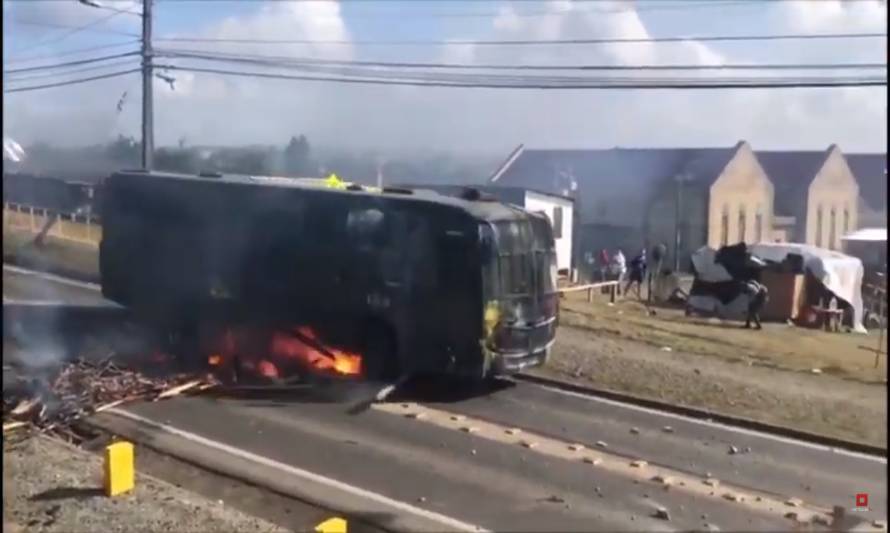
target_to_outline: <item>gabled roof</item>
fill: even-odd
[[[774,186],[774,210],[776,215],[783,216],[797,216],[806,202],[808,188],[824,164],[829,154],[835,147],[833,145],[826,150],[816,151],[756,151],[755,155]]]
[[[689,180],[708,186],[716,180],[742,143],[729,148],[622,148],[587,150],[540,150],[519,148],[492,177],[497,185],[522,187],[560,195],[572,194],[572,183],[578,184],[574,195],[580,206],[582,223],[590,223],[637,227],[642,224],[644,213],[654,195],[659,194],[664,183],[681,174],[686,174]]]
[[[860,195],[867,206],[874,211],[882,212],[886,211],[887,179],[887,154],[870,154],[860,153],[858,154],[845,154],[848,163],[859,185]]]

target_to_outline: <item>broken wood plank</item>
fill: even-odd
[[[155,401],[176,396],[191,389],[195,388],[205,383],[204,379],[196,379],[168,389],[161,392],[152,400]]]

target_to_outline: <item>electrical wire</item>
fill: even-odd
[[[126,57],[140,55],[140,51],[131,51],[123,53],[86,59],[72,61],[61,63],[5,70],[3,72],[4,75],[43,70],[49,70],[93,63]]]
[[[695,70],[826,70],[887,68],[886,63],[770,64],[685,65],[604,65],[600,64],[576,65],[511,65],[397,62],[316,59],[308,58],[203,52],[197,50],[155,49],[155,56],[162,57],[201,59],[211,61],[239,62],[277,66],[333,65],[387,68],[486,70],[531,70],[554,71],[576,70],[587,71],[658,71]]]
[[[547,81],[538,81],[531,77],[526,77],[524,81],[504,83],[481,80],[454,81],[362,78],[351,78],[322,76],[291,75],[276,73],[252,72],[173,65],[158,65],[158,68],[178,71],[285,80],[328,82],[352,84],[419,86],[426,87],[506,89],[548,89],[552,90],[585,89],[723,89],[847,87],[886,86],[887,82],[886,78],[869,77],[795,78],[711,79],[676,79],[672,80],[620,79],[595,78],[574,83],[555,83]]]
[[[101,65],[95,65],[68,70],[61,72],[50,72],[30,73],[14,75],[10,78],[3,80],[7,83],[16,83],[24,81],[29,81],[33,79],[41,79],[58,77],[62,76],[66,76],[105,69],[121,67],[135,67],[140,66],[138,61],[126,60],[127,61],[114,62]]]
[[[138,34],[134,33],[102,28],[94,28],[90,27],[86,28],[63,24],[24,20],[16,18],[9,19],[10,20],[22,25],[58,29],[76,29],[80,28],[79,31],[84,31],[92,33],[99,33],[134,37],[138,37]]]
[[[113,48],[139,43],[139,38],[127,41],[100,45],[75,49],[57,53],[58,54],[44,54],[13,58],[5,62],[6,65],[10,65],[56,58],[74,55],[78,55],[84,53]]]
[[[132,69],[99,75],[90,77],[45,84],[14,88],[4,88],[3,93],[12,93],[27,92],[37,90],[46,89],[84,83],[127,75],[132,73],[141,72],[141,68]]]
[[[864,33],[800,34],[691,36],[677,36],[646,38],[602,38],[580,39],[526,40],[461,40],[445,41],[423,40],[386,40],[378,41],[356,40],[270,39],[210,38],[192,37],[170,37],[153,39],[157,42],[227,43],[238,44],[306,44],[331,45],[372,45],[393,46],[434,45],[514,46],[535,45],[570,45],[648,43],[664,43],[694,41],[707,42],[757,41],[841,39],[886,38],[886,33]]]
[[[86,31],[97,25],[105,22],[121,14],[118,12],[112,12],[107,15],[80,26],[75,27],[62,35],[55,38],[39,42],[25,48],[25,50],[29,50],[46,46],[57,43],[82,31]]]

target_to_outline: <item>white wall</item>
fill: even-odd
[[[570,269],[572,256],[573,203],[567,199],[526,191],[524,208],[530,211],[543,211],[550,219],[552,225],[554,217],[554,209],[562,206],[562,230],[561,237],[555,239],[557,258],[557,266],[558,270]]]

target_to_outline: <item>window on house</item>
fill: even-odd
[[[738,242],[745,242],[746,232],[746,210],[745,206],[741,206],[739,210],[738,225]]]
[[[554,207],[552,223],[553,229],[553,238],[558,239],[562,238],[563,218],[563,207]]]
[[[823,209],[821,205],[817,209],[816,217],[815,240],[815,244],[818,248],[822,246],[823,219]]]
[[[763,242],[763,229],[762,225],[763,223],[763,219],[762,208],[758,207],[758,209],[755,218],[755,242]]]
[[[836,242],[836,221],[836,210],[833,206],[830,211],[829,239],[828,247],[831,249],[837,249]]]
[[[850,216],[849,209],[845,206],[843,214],[843,232],[845,236],[850,230]]]
[[[721,220],[721,234],[720,243],[724,246],[728,244],[729,222],[729,209],[727,205],[724,205]]]

